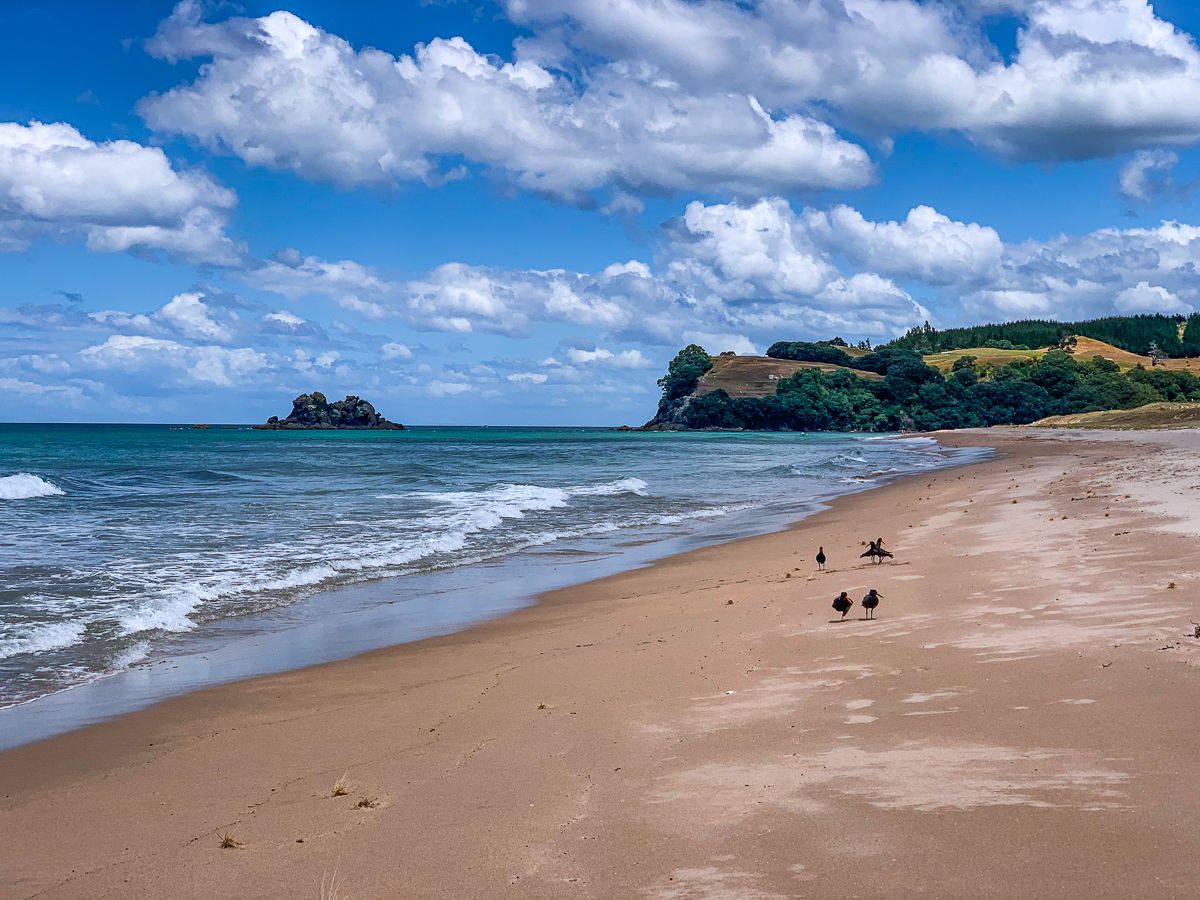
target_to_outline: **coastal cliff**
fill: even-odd
[[[265,423],[254,427],[264,430],[335,429],[360,430],[405,430],[405,426],[388,420],[378,413],[371,403],[357,396],[349,395],[343,400],[330,403],[322,392],[314,392],[310,394],[302,394],[293,400],[293,409],[283,421],[274,415]]]

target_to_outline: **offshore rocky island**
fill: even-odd
[[[369,401],[354,395],[347,395],[345,399],[330,403],[322,392],[314,392],[310,394],[302,394],[294,399],[292,410],[285,419],[281,420],[276,416],[270,417],[265,424],[254,426],[258,430],[309,430],[332,429],[357,430],[406,430],[404,425],[389,420],[380,415]]]

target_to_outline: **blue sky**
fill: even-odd
[[[1117,313],[1200,310],[1194,189],[1200,178],[1200,15],[1191,3],[1136,0],[761,0],[506,0],[494,3],[146,3],[40,3],[5,9],[0,50],[0,421],[255,421],[286,412],[296,392],[362,393],[391,418],[414,423],[621,424],[650,418],[663,365],[683,343],[758,353],[775,339],[887,339],[928,318],[940,325],[1035,316],[1067,319]]]

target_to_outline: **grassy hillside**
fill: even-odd
[[[1129,410],[1112,410],[1053,416],[1036,421],[1030,427],[1053,428],[1080,428],[1126,430],[1191,428],[1200,428],[1200,403],[1169,403],[1161,402],[1149,404]]]
[[[925,356],[924,360],[926,364],[938,369],[944,373],[951,370],[955,361],[964,356],[974,357],[978,366],[1006,365],[1015,361],[1036,359],[1044,354],[1045,350],[1007,350],[987,348],[966,348],[959,350],[945,351]]]
[[[979,366],[1002,365],[1020,360],[1036,360],[1046,353],[1046,349],[1032,350],[1006,350],[981,347],[945,351],[924,356],[925,363],[948,373],[957,359],[964,356],[974,356]],[[1099,340],[1077,335],[1073,356],[1078,359],[1100,357],[1114,361],[1124,370],[1140,365],[1148,369],[1152,367],[1150,358],[1117,347]],[[1163,359],[1159,368],[1188,371],[1200,374],[1200,358],[1178,359]]]
[[[725,390],[731,398],[757,398],[775,394],[779,381],[806,369],[815,369],[825,373],[847,371],[856,376],[878,380],[881,376],[873,373],[847,369],[836,365],[787,360],[755,356],[712,356],[712,368],[701,377],[694,393],[699,396],[718,390]]]

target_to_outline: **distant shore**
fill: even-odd
[[[318,896],[335,876],[341,897],[579,896],[1183,896],[1195,890],[1200,838],[1194,715],[1200,696],[1200,640],[1190,636],[1196,603],[1200,432],[1113,434],[1007,431],[934,435],[948,446],[999,446],[1004,458],[920,475],[841,500],[790,530],[689,552],[645,568],[545,595],[537,605],[463,632],[329,664],[201,691],[94,727],[0,754],[0,897]],[[858,601],[869,586],[883,594],[878,621],[832,623],[831,598],[842,589]],[[882,535],[897,558],[881,566],[860,565],[861,541]],[[818,544],[830,555],[829,573],[814,572]]]

